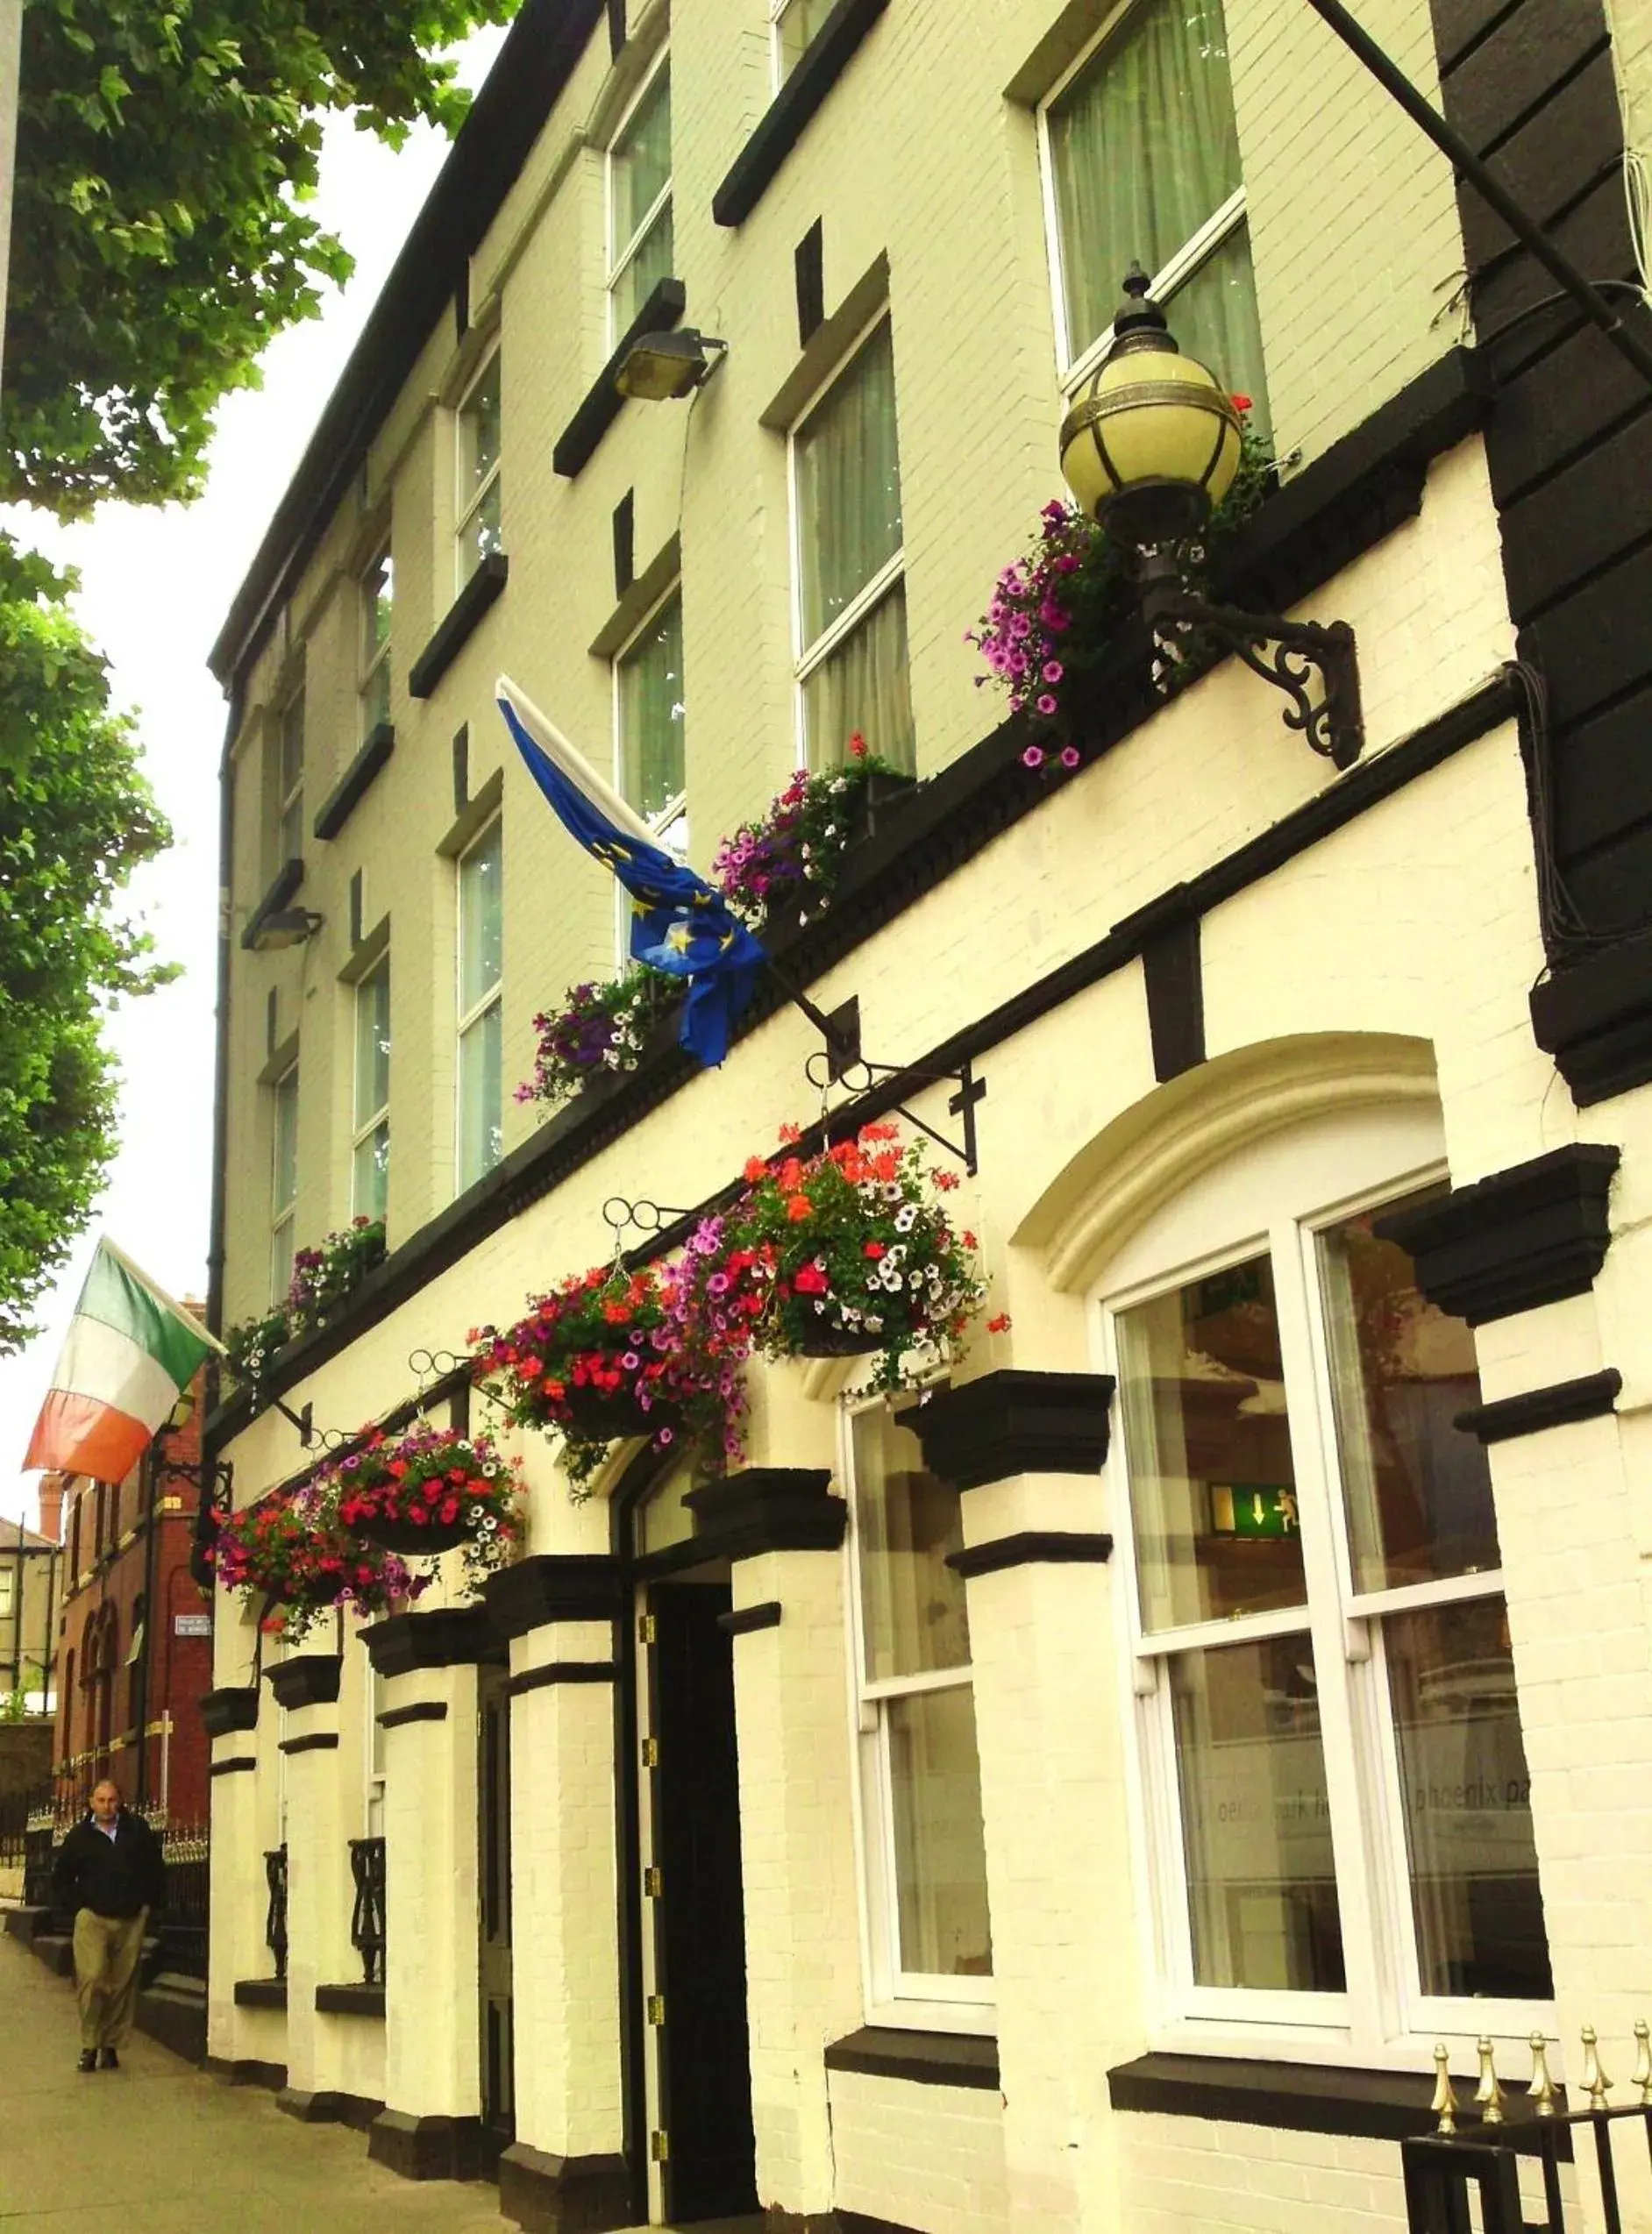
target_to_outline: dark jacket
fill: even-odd
[[[159,1910],[165,1895],[165,1868],[160,1842],[143,1818],[122,1808],[117,1818],[116,1833],[112,1839],[87,1815],[68,1834],[53,1861],[53,1889],[56,1903],[72,1910],[86,1908],[108,1917],[130,1917],[144,1909]]]

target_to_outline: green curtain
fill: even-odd
[[[801,556],[803,650],[807,650],[902,544],[901,505],[891,330],[886,318],[794,438]]]
[[[1048,119],[1065,295],[1069,352],[1076,357],[1107,329],[1119,298],[1122,278],[1133,260],[1152,274],[1160,270],[1242,183],[1221,0],[1149,0],[1050,106]]]
[[[816,772],[844,763],[851,736],[859,731],[871,750],[906,772],[915,772],[915,743],[909,694],[904,586],[898,583],[838,646],[808,675],[803,685],[808,765]]]
[[[1207,366],[1230,392],[1250,399],[1250,424],[1264,439],[1271,431],[1264,359],[1247,228],[1242,224],[1232,232],[1164,302],[1174,337],[1184,353]]]
[[[674,594],[619,664],[622,793],[644,816],[656,816],[685,790],[684,698],[681,599]]]

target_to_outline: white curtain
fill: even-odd
[[[683,657],[680,598],[673,597],[622,662],[619,670],[622,762],[620,787],[625,799],[645,816],[653,817],[682,794],[685,786]]]
[[[915,742],[909,693],[904,587],[899,583],[837,648],[809,673],[803,685],[808,765],[816,772],[844,764],[850,738],[859,732],[872,751],[908,773],[915,772]]]
[[[891,330],[886,319],[794,438],[801,572],[802,647],[805,651],[902,545],[901,505]]]

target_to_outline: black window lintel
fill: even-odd
[[[427,700],[505,585],[509,571],[508,556],[501,551],[483,556],[408,675],[409,695]]]

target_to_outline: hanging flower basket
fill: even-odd
[[[896,1127],[879,1123],[811,1157],[754,1158],[746,1165],[747,1192],[728,1219],[730,1247],[750,1268],[741,1277],[760,1289],[762,1298],[751,1321],[754,1345],[766,1355],[822,1357],[881,1354],[874,1385],[891,1389],[903,1385],[906,1355],[922,1345],[945,1351],[962,1334],[984,1298],[985,1287],[974,1263],[975,1237],[955,1228],[939,1197],[959,1184],[950,1170],[929,1170],[921,1144],[901,1145]],[[782,1139],[797,1140],[796,1128],[787,1128]]]
[[[209,1554],[219,1585],[263,1603],[262,1627],[291,1643],[299,1641],[322,1614],[342,1604],[363,1616],[378,1616],[419,1595],[430,1578],[415,1575],[400,1559],[357,1540],[340,1520],[336,1483],[320,1475],[297,1490],[269,1495],[221,1521]]]
[[[845,765],[814,774],[800,769],[758,821],[743,825],[717,848],[711,875],[736,912],[772,936],[791,931],[827,909],[849,850],[874,829],[879,809],[914,788],[913,779],[872,753],[858,731],[850,740]]]
[[[337,1478],[339,1521],[361,1540],[401,1557],[434,1557],[464,1546],[467,1575],[474,1583],[502,1564],[523,1533],[516,1469],[486,1435],[466,1436],[426,1426],[392,1441],[374,1433],[359,1448],[332,1463],[329,1470]]]
[[[680,1406],[665,1398],[645,1401],[643,1396],[623,1387],[612,1391],[587,1384],[569,1386],[561,1405],[574,1435],[582,1439],[604,1441],[658,1434],[662,1428],[676,1426],[680,1419]]]

